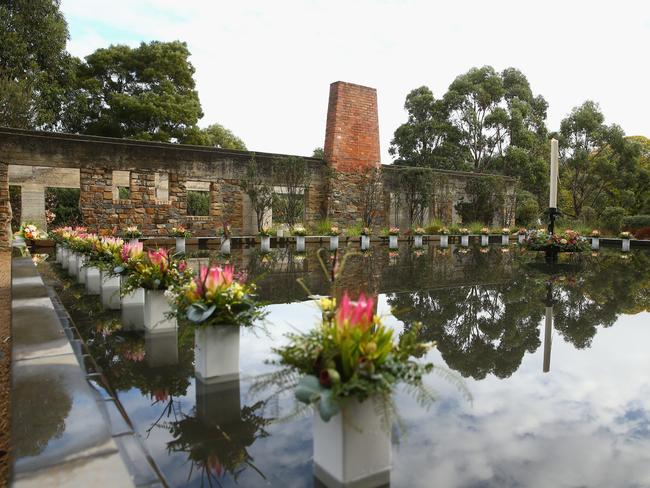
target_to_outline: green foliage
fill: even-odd
[[[130,188],[128,187],[118,187],[118,199],[121,200],[126,200],[130,199]]]
[[[623,218],[621,223],[623,229],[632,230],[640,229],[650,227],[650,215],[631,215]]]
[[[399,187],[406,208],[409,221],[407,226],[422,225],[425,214],[431,203],[433,194],[433,174],[429,168],[410,168],[404,167],[399,170]]]
[[[278,159],[273,162],[273,178],[276,186],[280,187],[282,190],[273,194],[273,221],[281,223],[285,223],[292,227],[293,226],[304,219],[305,211],[305,191],[309,185],[310,179],[310,170],[306,161],[299,157],[289,156]]]
[[[322,159],[324,159],[324,149],[321,147],[316,147],[313,152],[312,157]]]
[[[187,144],[210,146],[224,149],[245,150],[247,149],[243,141],[228,129],[217,123],[214,123],[203,129],[193,128],[188,129],[186,133],[180,142]]]
[[[504,200],[504,196],[502,192],[498,191],[498,185],[496,185],[496,178],[472,178],[467,181],[465,189],[466,197],[461,197],[460,201],[455,205],[457,211],[461,216],[463,222],[467,222],[478,221],[488,226],[490,226],[495,215],[503,206]]]
[[[256,223],[258,232],[261,231],[264,222],[264,218],[268,211],[271,210],[273,203],[273,190],[260,170],[256,162],[254,153],[248,164],[245,176],[240,182],[240,186],[242,190],[249,198],[256,216]]]
[[[336,225],[334,222],[329,219],[321,219],[313,223],[313,229],[314,235],[320,235],[318,236],[328,235],[332,227]]]
[[[11,228],[13,232],[17,232],[20,228],[21,224],[21,211],[22,207],[21,198],[21,187],[19,186],[9,185],[10,204],[12,213]]]
[[[536,196],[525,190],[518,190],[516,198],[516,207],[515,216],[517,225],[527,227],[536,224],[537,220],[540,216],[540,209]]]
[[[444,227],[446,227],[442,220],[438,219],[432,219],[427,225],[426,223],[425,229],[426,233],[430,235],[435,235]]]
[[[54,219],[47,223],[54,227],[79,225],[82,220],[79,204],[80,193],[80,189],[76,188],[47,188],[45,193],[46,209],[54,214]]]
[[[210,203],[210,196],[209,192],[205,191],[187,191],[187,214],[194,216],[205,216],[209,215]]]
[[[625,209],[621,207],[606,207],[601,215],[601,221],[603,228],[608,230],[616,234],[621,230],[622,221],[626,213]]]

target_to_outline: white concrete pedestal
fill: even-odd
[[[218,382],[229,381],[239,376],[239,357],[240,327],[233,325],[222,325],[220,326],[200,326],[195,329],[195,374],[205,382]]]
[[[120,288],[121,284],[121,276],[112,274],[102,270],[100,280],[100,290],[101,300],[103,308],[111,310],[119,310],[121,306]]]
[[[330,236],[329,241],[329,250],[332,251],[337,250],[339,246],[339,236]]]
[[[591,249],[594,250],[599,250],[599,238],[597,237],[595,237],[591,239]]]
[[[165,290],[145,290],[144,299],[144,329],[151,332],[159,332],[171,330],[175,330],[177,326],[177,319],[168,315],[173,311],[167,298],[164,294]]]
[[[526,236],[523,234],[519,234],[518,237],[518,242],[519,244],[523,244],[524,241]]]
[[[220,250],[221,254],[228,255],[231,253],[231,242],[230,238],[221,237],[221,241]]]
[[[448,247],[448,235],[440,235],[440,245],[443,249],[444,248]]]
[[[509,244],[509,235],[502,235],[502,245],[504,246],[508,246]]]
[[[180,253],[185,253],[186,245],[186,239],[182,237],[176,237],[175,240],[175,252]]]
[[[62,262],[62,247],[60,244],[56,244],[55,249],[56,250],[55,255],[55,262],[59,264]]]
[[[360,402],[355,398],[349,398],[343,402],[341,412],[333,417],[327,422],[323,421],[317,411],[314,414],[314,430],[313,434],[314,444],[314,475],[327,486],[380,486],[389,482],[391,462],[391,431],[382,425],[381,418],[372,399]]]
[[[299,252],[304,252],[305,250],[305,240],[306,242],[305,236],[297,236],[295,237],[296,241],[296,251]]]
[[[622,239],[622,251],[625,252],[629,252],[630,250],[630,239]]]
[[[466,247],[470,246],[469,245],[469,236],[467,235],[462,235],[461,238],[461,246]]]
[[[121,300],[122,306],[122,324],[124,329],[129,330],[143,330],[144,326],[144,289],[140,288],[135,290],[131,293],[123,296]]]
[[[67,270],[69,263],[70,250],[64,247],[61,250],[61,259],[60,263],[63,269],[67,271]]]
[[[368,250],[370,247],[370,236],[365,235],[361,235],[361,250]]]
[[[489,235],[481,235],[481,246],[485,247],[489,245]]]
[[[77,278],[77,282],[80,284],[85,284],[86,280],[86,272],[87,268],[84,266],[87,260],[87,256],[80,254],[77,260],[77,270],[76,274]]]
[[[91,295],[99,295],[101,291],[101,277],[99,268],[90,266],[85,268],[85,280],[86,294]]]
[[[398,247],[398,236],[394,235],[390,235],[389,238],[389,248],[392,249],[397,249]]]
[[[423,236],[421,235],[415,235],[414,238],[414,247],[417,248],[422,248],[423,246]]]
[[[261,236],[261,251],[265,253],[271,252],[270,251],[271,247],[270,246],[270,236]]]
[[[78,270],[77,264],[78,260],[78,254],[74,252],[71,251],[68,258],[68,268],[67,266],[68,275],[76,279]]]

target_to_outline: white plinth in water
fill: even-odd
[[[132,238],[130,239],[129,240],[129,244],[132,246],[138,244],[139,240],[138,238]]]
[[[599,248],[599,238],[597,237],[593,237],[591,240],[591,249],[594,250],[598,250]]]
[[[130,330],[143,330],[144,326],[144,289],[140,288],[133,291],[132,293],[124,295],[121,300],[122,306],[122,324],[125,329]]]
[[[223,254],[227,255],[231,253],[231,242],[230,238],[222,237],[221,240],[220,252]]]
[[[213,382],[229,381],[239,376],[239,357],[240,327],[233,325],[223,325],[221,326],[200,326],[195,329],[195,372],[203,381]]]
[[[261,236],[261,251],[265,253],[271,252],[270,251],[270,236]]]
[[[80,284],[85,284],[86,278],[86,269],[85,264],[87,260],[87,256],[83,255],[79,255],[77,262],[77,270],[76,274],[77,278],[77,282]]]
[[[519,234],[518,237],[518,242],[519,244],[523,244],[524,240],[526,236],[523,234]]]
[[[448,235],[441,235],[440,238],[440,245],[443,249],[444,248],[448,247]]]
[[[502,235],[502,245],[504,246],[508,246],[509,244],[509,235]]]
[[[61,251],[61,265],[64,270],[67,270],[69,262],[69,258],[70,254],[69,249],[63,247]]]
[[[176,237],[175,240],[175,252],[180,253],[185,253],[186,243],[186,239],[182,237]]]
[[[100,280],[101,286],[100,290],[101,300],[103,308],[111,310],[119,310],[121,307],[121,299],[120,295],[121,275],[114,275],[102,270]]]
[[[466,247],[468,247],[469,243],[469,236],[467,235],[462,235],[461,238],[461,246]]]
[[[414,238],[414,247],[417,248],[422,248],[423,246],[423,236],[421,235],[415,235]]]
[[[622,251],[626,252],[630,251],[630,239],[622,239]]]
[[[68,265],[67,269],[68,271],[68,275],[76,279],[78,270],[77,264],[78,260],[78,254],[73,252],[71,252],[68,259]]]
[[[145,290],[144,303],[144,329],[151,332],[159,332],[171,330],[175,330],[177,326],[177,321],[175,317],[168,316],[172,311],[169,301],[164,294],[165,290]]]
[[[361,249],[364,250],[368,250],[370,247],[370,236],[364,235],[362,235],[361,238]]]
[[[57,263],[61,263],[62,257],[62,247],[60,244],[56,244],[55,249],[56,250],[55,257],[55,262]]]
[[[85,267],[85,284],[86,294],[91,295],[99,295],[101,292],[101,277],[99,268],[91,266]]]
[[[296,241],[296,251],[299,252],[304,252],[305,250],[305,240],[306,242],[305,236],[297,236],[295,237]]]
[[[327,486],[381,486],[389,482],[391,462],[391,437],[390,430],[382,425],[381,416],[371,398],[361,403],[355,398],[349,398],[343,402],[341,412],[326,422],[321,419],[318,412],[314,412],[314,449],[313,453],[315,476]]]
[[[159,332],[145,331],[145,356],[148,366],[152,367],[156,367],[174,365],[178,363],[178,333],[176,327],[175,329]]]
[[[331,251],[336,250],[338,249],[339,245],[339,236],[330,236],[329,243],[329,248]]]
[[[481,235],[481,246],[486,247],[484,246],[488,246],[489,242],[489,236],[487,235]]]
[[[392,249],[397,249],[398,247],[398,236],[394,235],[390,235],[389,238],[389,248]]]

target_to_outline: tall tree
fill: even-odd
[[[98,50],[86,57],[85,62],[79,66],[77,77],[77,90],[68,110],[66,126],[69,130],[88,134],[171,142],[183,141],[195,127],[202,114],[201,108],[193,77],[194,69],[188,59],[190,54],[185,43],[180,41],[168,42],[153,41],[134,48],[123,45],[115,45]]]
[[[3,124],[21,128],[54,128],[61,118],[61,107],[68,92],[75,61],[65,50],[68,33],[67,24],[60,10],[60,0],[5,0],[0,3],[0,116]]]
[[[179,142],[198,145],[211,146],[224,149],[247,150],[245,143],[231,131],[218,123],[214,123],[205,128],[191,128],[187,130],[185,135]]]

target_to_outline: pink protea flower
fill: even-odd
[[[154,251],[150,250],[148,252],[148,258],[151,263],[155,266],[159,267],[161,271],[165,271],[169,265],[169,261],[168,254],[167,250],[163,248],[160,248]]]
[[[233,266],[227,265],[222,268],[220,267],[213,267],[201,266],[199,272],[198,276],[194,279],[197,286],[197,292],[200,296],[206,293],[215,294],[219,289],[228,287],[232,284],[234,277]]]
[[[349,296],[346,291],[336,312],[336,318],[337,328],[342,329],[348,327],[356,327],[360,328],[364,331],[368,329],[372,325],[373,321],[375,300],[374,297],[366,297],[362,292],[356,302],[350,300]]]
[[[120,253],[120,257],[123,262],[127,263],[130,259],[140,257],[143,253],[143,243],[139,242],[134,244],[129,243],[125,243],[122,248]]]

